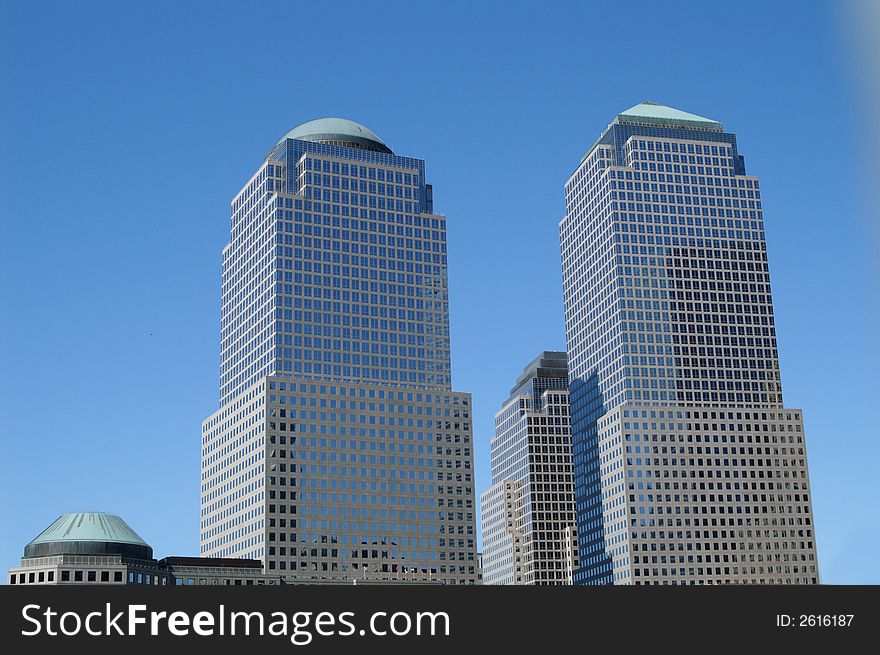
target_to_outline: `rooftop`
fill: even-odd
[[[391,154],[392,152],[379,136],[362,124],[343,118],[330,117],[316,119],[300,124],[288,132],[280,139],[279,143],[287,139],[293,139],[341,145]]]
[[[59,517],[34,539],[29,544],[34,544],[64,541],[96,541],[133,544],[147,546],[146,542],[120,517],[112,514],[92,512],[65,514]]]
[[[152,548],[120,517],[112,514],[93,512],[63,514],[25,546],[24,557],[34,557],[61,554],[103,554],[115,553],[144,558],[152,558]]]
[[[186,557],[173,556],[162,558],[158,563],[165,566],[215,568],[245,568],[262,570],[262,561],[257,559],[229,558],[195,557]]]
[[[649,101],[645,101],[626,110],[617,116],[615,121],[625,123],[643,123],[693,127],[721,131],[723,127],[722,123],[708,118]]]
[[[715,132],[723,132],[723,126],[721,122],[650,101],[644,101],[618,114],[610,124],[606,127],[581,160],[581,164],[603,139],[614,124],[642,125],[651,125],[662,127],[682,128]]]
[[[512,397],[530,380],[537,377],[562,378],[568,378],[568,361],[567,352],[553,351],[544,351],[525,366],[520,376],[518,377],[514,386],[511,390],[510,395]]]

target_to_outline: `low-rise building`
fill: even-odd
[[[281,583],[281,576],[264,574],[261,560],[250,559],[183,557],[168,557],[158,560],[153,557],[153,550],[122,518],[111,514],[89,512],[62,515],[26,546],[19,566],[8,569],[9,585],[100,584],[114,585],[125,584],[158,585],[276,585]]]

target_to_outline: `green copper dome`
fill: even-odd
[[[121,517],[111,514],[90,512],[65,514],[57,519],[25,547],[24,557],[34,557],[63,554],[119,554],[147,559],[152,558],[152,549]]]
[[[606,127],[581,160],[581,164],[611,130],[614,125],[631,125],[664,128],[671,128],[712,132],[723,132],[723,126],[721,122],[650,101],[644,101],[618,114],[610,124]]]
[[[381,152],[391,153],[391,151],[383,141],[372,131],[363,125],[347,119],[339,118],[320,118],[303,123],[292,129],[280,139],[279,143],[287,139],[294,139],[325,143]]]
[[[645,101],[622,112],[616,119],[622,122],[649,123],[663,125],[695,127],[712,130],[720,130],[724,128],[720,122],[670,107],[649,101]]]

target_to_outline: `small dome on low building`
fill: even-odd
[[[57,519],[34,539],[24,547],[24,558],[77,554],[92,555],[118,554],[127,557],[142,559],[153,559],[153,549],[120,517],[112,514],[92,512],[64,514]]]

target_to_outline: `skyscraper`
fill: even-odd
[[[575,522],[568,398],[568,373],[566,353],[543,352],[526,366],[496,417],[496,432],[491,444],[492,486],[482,495],[483,567],[483,584],[559,585],[572,583],[573,572],[577,567],[577,534]]]
[[[574,581],[589,584],[817,583],[819,579],[801,410],[784,408],[758,179],[748,176],[734,136],[715,121],[646,101],[618,115],[589,150],[565,186],[566,213],[560,225],[566,329],[569,359],[574,471],[581,567]]]
[[[262,558],[268,571],[291,579],[334,581],[354,578],[474,583],[477,577],[470,394],[451,391],[445,216],[433,214],[432,187],[426,182],[424,161],[394,154],[371,130],[348,120],[330,118],[307,122],[290,131],[270,150],[261,166],[232,201],[230,243],[223,249],[221,329],[220,408],[202,424],[201,555]]]

